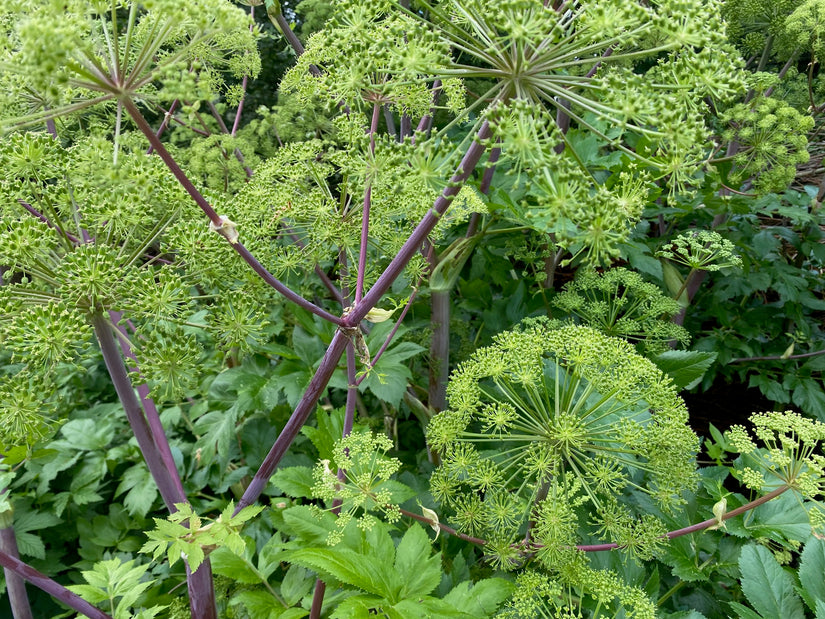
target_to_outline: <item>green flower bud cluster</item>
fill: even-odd
[[[331,503],[340,503],[340,511],[336,523],[336,529],[330,532],[327,542],[333,546],[340,541],[347,524],[358,515],[358,526],[365,531],[374,525],[373,511],[381,514],[389,523],[400,520],[400,512],[392,494],[400,485],[390,479],[402,465],[396,458],[388,458],[385,454],[394,446],[386,436],[362,430],[355,430],[334,444],[332,461],[323,460],[317,464],[313,472],[315,483],[312,489],[312,495]],[[343,479],[336,473],[337,468],[343,472]]]
[[[681,309],[677,301],[665,295],[658,286],[644,281],[638,273],[622,268],[615,268],[599,273],[592,270],[580,269],[575,279],[565,285],[563,291],[553,299],[554,306],[577,317],[584,323],[608,335],[620,337],[636,344],[642,352],[653,353],[662,352],[668,348],[671,341],[677,341],[685,345],[689,343],[689,333],[682,327],[673,323],[670,318]]]
[[[821,62],[825,55],[825,37],[822,32],[825,27],[825,3],[821,0],[804,0],[794,9],[792,14],[786,19],[785,26],[787,36],[803,49],[811,50],[813,55],[813,62]]]
[[[442,465],[431,477],[431,490],[435,499],[455,512],[460,529],[504,545],[519,538],[528,519],[535,519],[534,537],[548,548],[547,553],[574,543],[578,536],[595,533],[574,508],[586,503],[601,522],[626,487],[641,487],[667,508],[679,503],[681,491],[694,484],[696,437],[686,425],[687,411],[668,378],[649,361],[637,354],[629,343],[581,326],[564,326],[541,319],[527,323],[519,330],[499,334],[492,346],[480,349],[453,373],[448,388],[450,409],[433,418],[426,433],[431,447],[442,453]],[[630,530],[639,532],[638,523],[628,518],[616,526],[601,528],[612,540],[630,539]],[[648,541],[656,537],[653,533],[640,537]]]
[[[730,175],[731,181],[738,184],[752,178],[753,188],[759,193],[779,192],[787,188],[796,174],[796,166],[809,160],[806,133],[814,127],[814,120],[810,115],[803,114],[779,99],[760,97],[749,103],[738,104],[720,115],[720,120],[730,127],[721,133],[724,140],[737,142],[740,146],[740,151],[734,159],[735,166]]]
[[[585,559],[579,556],[568,563],[568,568],[560,574],[551,577],[535,569],[526,570],[517,576],[515,592],[507,607],[497,615],[503,619],[531,619],[535,617],[545,617],[577,619],[586,616],[589,611],[608,612],[614,616],[624,616],[639,619],[654,619],[657,615],[655,606],[642,589],[627,584],[613,571],[595,569],[587,565]]]
[[[58,426],[54,418],[58,408],[57,389],[53,382],[41,372],[36,374],[25,370],[13,376],[0,376],[0,446],[5,454],[8,447],[21,445],[30,447],[40,440],[47,438],[56,431]]]
[[[398,111],[419,117],[427,113],[432,103],[429,84],[440,68],[449,62],[449,52],[438,35],[428,24],[400,11],[390,2],[384,0],[365,4],[348,1],[337,3],[335,12],[323,31],[316,33],[307,41],[305,53],[300,56],[295,67],[288,72],[282,83],[282,90],[295,93],[306,103],[320,99],[332,107],[342,103],[358,111],[377,102],[389,105]],[[305,78],[312,65],[322,71],[311,79]]]
[[[718,232],[702,230],[681,234],[670,244],[655,254],[658,256],[689,267],[693,270],[714,271],[730,267],[740,267],[742,263],[741,259],[734,252],[734,247],[733,243],[725,239]]]
[[[772,56],[776,55],[783,59],[792,53],[796,43],[786,33],[786,20],[791,13],[800,6],[799,0],[726,0],[723,6],[723,14],[726,20],[730,39],[743,49],[747,56],[763,53],[768,40],[772,41],[769,52]]]
[[[741,425],[734,425],[724,436],[734,451],[742,455],[736,462],[739,477],[746,486],[756,491],[773,489],[777,482],[788,486],[803,499],[813,529],[820,535],[825,527],[825,458],[822,454],[822,445],[825,440],[825,424],[808,418],[792,411],[757,413],[749,417],[753,428],[749,431]]]
[[[202,349],[194,335],[182,333],[179,328],[169,327],[164,332],[164,328],[154,328],[144,336],[136,340],[135,352],[140,360],[140,370],[132,374],[135,384],[147,383],[150,388],[150,395],[156,402],[171,401],[178,401],[198,386],[199,374],[184,369],[197,366],[203,354]]]
[[[183,3],[155,0],[144,2],[106,2],[90,8],[88,3],[77,0],[62,2],[43,0],[34,7],[29,4],[0,8],[0,18],[7,10],[17,24],[3,45],[5,67],[12,70],[25,81],[28,98],[33,93],[39,104],[33,113],[16,118],[15,124],[34,124],[49,116],[71,114],[122,95],[124,90],[130,95],[165,101],[212,99],[227,89],[225,77],[256,76],[261,68],[256,44],[257,33],[250,30],[250,16],[227,0],[195,0]],[[157,80],[162,84],[160,91],[151,85]],[[49,110],[37,111],[45,103]]]

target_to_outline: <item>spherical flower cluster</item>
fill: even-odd
[[[686,425],[687,410],[668,378],[624,341],[583,326],[563,326],[542,319],[498,336],[492,346],[480,349],[453,373],[448,389],[451,408],[433,418],[427,430],[431,447],[442,453],[442,466],[431,477],[433,497],[454,511],[460,528],[496,540],[515,539],[526,520],[535,520],[536,537],[552,546],[574,543],[576,535],[583,535],[588,525],[579,521],[578,512],[563,516],[550,506],[587,504],[597,512],[605,511],[627,487],[641,487],[667,508],[680,502],[680,493],[694,482],[696,437]],[[618,529],[610,532],[611,539],[619,536]],[[512,507],[502,508],[508,496]],[[575,519],[558,528],[569,516]]]
[[[805,502],[813,527],[821,527],[822,500],[825,495],[825,458],[821,453],[821,446],[825,438],[825,424],[805,417],[794,411],[758,413],[751,416],[752,429],[750,433],[741,425],[733,426],[725,435],[733,451],[741,453],[739,475],[746,486],[757,491],[775,486],[777,481],[800,495]],[[764,446],[758,447],[751,434]]]
[[[641,350],[647,352],[660,352],[667,348],[669,342],[674,340],[686,344],[689,340],[689,333],[683,328],[670,321],[670,317],[677,313],[680,307],[677,301],[664,295],[660,288],[643,280],[638,273],[622,268],[615,268],[599,273],[592,270],[580,269],[575,280],[566,284],[563,291],[554,298],[553,304],[560,309],[579,318],[586,324],[608,335],[621,337],[639,345]]]
[[[672,243],[656,253],[656,255],[684,265],[694,270],[717,271],[723,268],[741,266],[742,262],[738,255],[734,254],[734,245],[715,231],[700,230],[682,234],[675,238]]]
[[[338,506],[339,516],[336,520],[336,526],[326,541],[331,545],[338,543],[347,524],[358,515],[358,525],[364,530],[371,528],[375,521],[371,512],[378,512],[389,522],[396,522],[401,516],[394,493],[401,485],[393,486],[387,483],[400,467],[400,462],[394,458],[388,458],[384,455],[393,445],[387,437],[369,432],[356,430],[334,444],[332,461],[326,459],[319,462],[312,473],[315,483],[312,488],[312,495]]]

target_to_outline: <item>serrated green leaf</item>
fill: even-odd
[[[514,583],[500,578],[489,578],[473,584],[467,581],[460,583],[449,592],[442,600],[475,617],[481,617],[490,616],[498,610],[499,606],[511,596],[515,588]]]
[[[116,497],[126,492],[123,503],[130,515],[136,515],[145,516],[151,508],[158,495],[157,487],[147,467],[142,462],[129,468],[125,471],[115,492]]]
[[[739,562],[742,589],[751,605],[764,617],[788,619],[805,619],[801,601],[795,592],[793,579],[778,563],[771,552],[762,546],[751,544],[742,549]]]
[[[271,479],[272,483],[280,489],[285,494],[292,497],[301,497],[308,498],[312,497],[311,489],[314,484],[313,473],[310,467],[289,467],[278,469]]]
[[[309,593],[315,583],[315,578],[304,568],[294,564],[289,567],[281,583],[280,592],[283,599],[288,605],[293,606],[297,604],[303,597]]]
[[[282,612],[284,608],[279,601],[268,592],[264,590],[251,590],[249,591],[242,591],[233,595],[229,602],[229,606],[236,606],[240,605],[244,607],[249,615],[250,619],[275,619],[282,616]]]
[[[201,458],[210,462],[217,454],[222,462],[226,462],[229,457],[230,445],[235,434],[238,409],[234,406],[225,411],[211,411],[200,417],[195,423],[195,429],[201,435],[195,444],[195,450],[201,449]]]
[[[226,548],[221,547],[213,551],[210,555],[210,562],[214,573],[234,580],[243,584],[259,584],[263,581],[261,575],[254,569],[241,557]]]
[[[758,613],[747,607],[735,602],[729,602],[728,605],[736,612],[738,619],[767,619],[769,618],[764,618]]]
[[[653,358],[654,363],[664,372],[671,377],[674,383],[679,390],[692,388],[698,384],[717,357],[717,353],[713,352],[668,350]]]
[[[318,408],[315,416],[317,428],[307,425],[302,428],[301,432],[308,437],[315,447],[319,454],[319,459],[327,459],[332,460],[334,443],[342,437],[345,414],[345,409],[339,408],[328,413]]]
[[[332,514],[325,512],[319,517],[306,506],[294,506],[283,511],[282,515],[287,528],[286,533],[300,537],[302,541],[310,545],[325,545],[329,532],[336,527],[336,517]]]
[[[816,611],[818,603],[825,603],[825,541],[812,536],[806,544],[801,554],[798,575],[802,585],[801,594],[809,608]]]
[[[432,549],[429,537],[422,527],[415,522],[405,533],[396,550],[395,571],[402,576],[403,587],[399,593],[397,599],[422,597],[430,594],[441,580],[441,568],[440,553],[432,556]]]
[[[280,561],[279,557],[283,550],[280,532],[276,532],[267,542],[263,547],[259,553],[257,570],[263,575],[266,580],[280,565]]]

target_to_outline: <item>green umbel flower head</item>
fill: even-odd
[[[669,342],[675,340],[684,344],[689,343],[689,333],[668,319],[681,309],[677,301],[667,296],[655,285],[644,281],[638,273],[622,268],[615,268],[600,274],[592,270],[580,270],[575,280],[565,285],[564,290],[553,301],[555,306],[578,317],[586,324],[608,335],[620,337],[639,344],[640,350],[651,352],[662,352],[667,348]]]
[[[746,486],[757,491],[768,491],[780,484],[786,485],[800,497],[808,513],[813,530],[819,535],[825,527],[825,458],[822,454],[822,444],[825,439],[825,424],[805,417],[794,411],[757,413],[749,418],[754,427],[750,433],[742,425],[735,425],[725,434],[734,451],[741,453],[741,458],[737,460],[739,477]],[[752,435],[764,446],[759,447]]]
[[[636,488],[651,495],[666,508],[680,502],[680,493],[694,483],[697,439],[687,425],[687,409],[668,378],[649,361],[636,353],[631,344],[584,326],[562,326],[544,319],[525,323],[521,329],[500,334],[491,346],[479,350],[453,373],[448,390],[451,408],[435,417],[428,428],[429,445],[443,454],[443,463],[430,480],[434,498],[455,511],[459,528],[493,540],[513,540],[523,535],[526,521],[533,518],[536,538],[549,547],[574,543],[588,530],[575,507],[583,504],[599,518],[613,514],[623,492]],[[625,527],[596,523],[613,542],[620,539],[626,527],[638,528],[633,517],[627,517]],[[502,492],[517,509],[518,517],[502,507]]]

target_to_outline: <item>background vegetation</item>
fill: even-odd
[[[301,0],[99,2],[4,1],[0,13],[0,560],[4,568],[2,615],[25,617],[423,617],[825,617],[825,507],[824,281],[822,136],[825,82],[820,76],[825,13],[823,0],[556,0]]]

